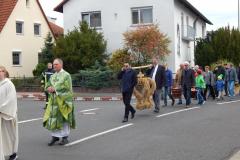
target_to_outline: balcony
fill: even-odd
[[[194,41],[195,35],[195,29],[192,27],[188,25],[183,25],[182,28],[182,39],[186,41]]]

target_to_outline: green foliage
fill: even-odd
[[[45,39],[44,46],[41,51],[39,55],[39,62],[35,68],[32,72],[34,76],[40,76],[42,72],[46,69],[47,63],[52,62],[53,60],[53,45],[54,47],[53,39],[50,33],[48,33],[46,38]]]
[[[36,68],[33,70],[33,74],[35,77],[39,77],[46,68],[46,64],[42,63],[38,63],[40,64],[37,64]]]
[[[54,48],[53,38],[50,33],[48,33],[46,38],[45,39],[44,46],[41,51],[39,58],[39,63],[43,63],[46,64],[50,62],[53,62],[53,46]]]
[[[149,26],[140,26],[133,30],[128,31],[123,34],[126,48],[130,50],[132,59],[140,65],[143,64],[147,63],[149,59],[155,56],[157,56],[164,60],[165,56],[169,54],[170,52],[168,48],[170,41],[170,39],[165,34],[161,33],[158,27],[158,25],[151,25]]]
[[[72,31],[67,33],[64,37],[60,37],[56,42],[56,46],[54,48],[54,56],[57,57],[61,58],[64,62],[64,67],[68,72],[72,73],[76,73],[81,69],[89,68],[94,65],[95,61],[97,61],[101,64],[103,65],[104,64],[107,57],[106,52],[106,41],[105,41],[102,33],[98,33],[95,29],[90,28],[87,23],[88,22],[83,21]]]
[[[118,71],[122,69],[120,68],[122,68],[124,63],[126,62],[130,62],[130,54],[127,49],[119,49],[115,51],[114,51],[111,56],[108,62],[107,61],[107,65],[110,66],[108,67],[114,71]]]
[[[11,80],[16,88],[17,92],[19,90],[27,91],[28,89],[32,91],[35,89],[39,91],[40,89],[40,79],[37,77],[31,77],[15,78],[15,77],[11,79]]]
[[[230,29],[230,27],[224,27],[226,28],[221,28],[216,31],[213,31],[209,33],[205,39],[200,39],[197,43],[195,57],[196,62],[195,63],[200,65],[203,66],[211,64],[216,62],[220,60],[225,60],[231,62],[235,65],[237,65],[240,61],[240,32],[239,30],[234,28]]]
[[[233,64],[233,63],[227,60],[218,60],[218,61],[211,64],[210,65],[210,69],[213,70],[219,65],[225,66],[223,65],[225,64],[229,64],[227,63]]]
[[[112,82],[113,82],[115,76],[114,76],[113,72],[109,67],[103,66],[98,62],[96,61],[94,66],[90,67],[92,68],[88,68],[85,70],[80,70],[79,73],[74,74],[73,79],[75,81],[76,81],[80,82],[80,86],[89,88],[94,89],[98,89],[106,87],[110,87],[114,85]]]

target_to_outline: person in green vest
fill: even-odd
[[[75,129],[76,124],[75,123],[74,108],[73,101],[73,97],[72,82],[70,74],[63,69],[63,61],[58,58],[54,60],[53,65],[55,72],[51,77],[47,85],[47,90],[50,96],[49,98],[49,102],[45,111],[43,119],[43,126],[51,132],[52,138],[48,145],[51,146],[53,145],[62,138],[61,143],[60,141],[59,145],[64,145],[68,143],[68,137],[70,133],[70,129]]]
[[[202,70],[198,69],[197,72],[197,77],[195,79],[196,83],[197,97],[198,103],[199,105],[203,105],[205,102],[203,95],[203,92],[206,87],[206,84],[204,78],[202,74]]]

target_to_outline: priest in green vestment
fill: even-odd
[[[49,103],[48,103],[43,119],[43,126],[51,132],[52,139],[51,140],[48,144],[50,146],[54,145],[55,143],[61,139],[59,145],[64,145],[68,143],[68,137],[70,133],[70,129],[74,129],[75,127],[74,109],[73,100],[72,82],[70,74],[63,69],[63,61],[58,58],[54,60],[53,65],[55,72],[51,77],[47,85],[47,91],[50,95]]]

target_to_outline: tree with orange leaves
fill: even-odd
[[[170,42],[169,38],[165,34],[161,33],[157,25],[149,25],[147,26],[140,26],[138,27],[134,30],[128,31],[123,34],[125,46],[131,51],[131,55],[135,62],[137,62],[139,65],[148,62],[148,60],[154,56],[157,56],[164,60],[164,57],[170,53],[168,46]]]

